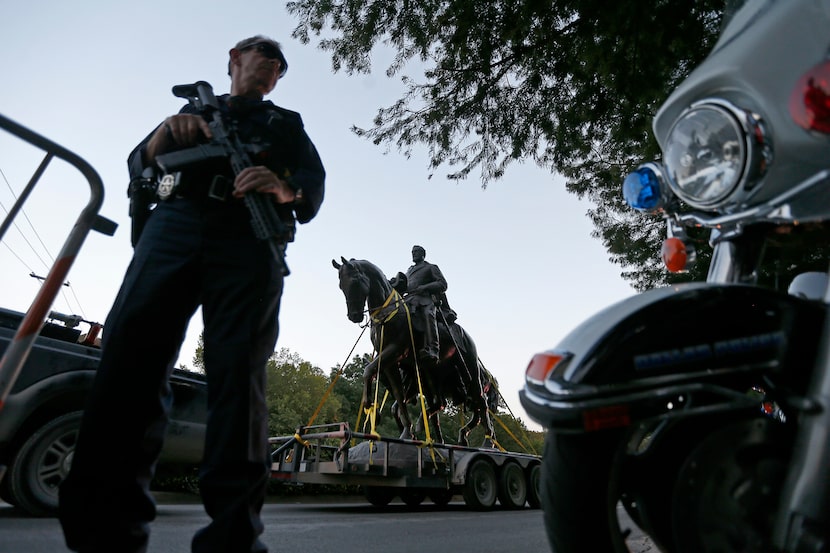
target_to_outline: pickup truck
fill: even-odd
[[[102,326],[75,316],[52,312],[37,337],[0,413],[0,498],[33,516],[53,516],[57,510],[58,490],[70,467],[82,411],[100,358],[100,339],[96,337]],[[197,466],[202,457],[206,416],[206,383],[202,374],[175,368],[170,380],[173,399],[167,436],[160,460],[160,466]],[[7,348],[23,318],[23,313],[0,308],[0,356]],[[118,436],[112,436],[113,447],[118,447]]]

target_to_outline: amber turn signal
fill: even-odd
[[[566,356],[552,352],[547,352],[535,354],[527,366],[526,373],[526,379],[533,384],[541,385],[550,373],[562,360]]]
[[[665,266],[671,272],[676,273],[684,271],[687,265],[688,257],[686,246],[679,238],[673,237],[667,239],[662,243],[661,256]]]

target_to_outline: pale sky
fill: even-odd
[[[586,214],[590,206],[565,192],[563,179],[531,164],[517,165],[483,191],[476,173],[463,182],[447,181],[448,166],[429,179],[425,149],[408,159],[394,149],[376,146],[350,132],[351,124],[368,127],[378,108],[392,103],[404,88],[384,75],[389,56],[379,50],[372,76],[332,74],[330,58],[313,44],[303,45],[289,36],[297,23],[280,2],[259,0],[232,3],[209,0],[141,1],[86,0],[79,2],[3,0],[0,40],[4,86],[0,87],[0,113],[86,158],[103,179],[106,197],[100,214],[120,224],[114,237],[90,233],[52,309],[104,322],[131,256],[126,157],[135,145],[165,117],[178,111],[184,102],[170,93],[173,85],[205,80],[212,84],[217,95],[228,91],[227,52],[240,39],[260,33],[281,41],[290,69],[267,99],[300,113],[327,170],[326,199],[318,216],[310,224],[299,226],[296,241],[288,246],[287,262],[292,272],[285,283],[277,348],[285,347],[325,371],[345,362],[362,329],[346,318],[346,305],[330,261],[341,257],[371,260],[390,277],[411,265],[411,245],[424,245],[429,261],[439,266],[449,282],[448,299],[477,345],[481,361],[498,379],[501,391],[516,416],[536,430],[517,400],[527,363],[533,354],[552,347],[577,324],[606,306],[634,293],[599,241],[590,237],[592,226]],[[90,195],[85,179],[66,163],[54,160],[0,248],[0,306],[27,311],[40,285],[29,273],[45,274]],[[0,131],[0,208],[4,216],[45,154]],[[179,361],[190,366],[201,325],[200,311],[192,322]],[[354,353],[371,352],[367,332]],[[403,72],[417,79],[423,77],[413,70]]]

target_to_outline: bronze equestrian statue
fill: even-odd
[[[467,435],[479,424],[485,424],[485,447],[494,447],[495,435],[489,411],[496,408],[496,404],[488,405],[488,400],[494,396],[483,392],[483,383],[490,383],[489,377],[479,363],[475,343],[458,323],[444,324],[445,317],[438,326],[440,347],[437,363],[429,367],[421,366],[414,353],[414,344],[422,343],[422,330],[415,330],[405,298],[395,290],[380,269],[369,261],[341,258],[341,264],[332,259],[332,266],[338,270],[340,287],[346,299],[348,319],[356,323],[361,323],[368,308],[371,328],[371,339],[377,355],[364,369],[363,409],[374,408],[374,400],[371,388],[375,378],[379,378],[397,403],[396,417],[402,432],[401,438],[414,438],[414,428],[405,405],[417,400],[419,392],[415,371],[420,374],[427,407],[427,415],[437,443],[444,443],[437,414],[446,406],[448,398],[456,405],[468,408],[472,413],[470,421],[459,432],[458,444],[467,445]]]

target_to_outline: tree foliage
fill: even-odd
[[[395,59],[385,70],[389,77],[400,75],[406,91],[394,104],[380,108],[370,127],[354,126],[353,131],[377,144],[394,145],[407,156],[417,144],[428,147],[431,170],[450,165],[449,179],[461,179],[478,170],[483,186],[502,176],[511,163],[528,160],[565,177],[567,190],[593,202],[594,235],[602,240],[613,260],[625,269],[623,276],[640,290],[665,281],[666,273],[655,261],[663,231],[661,222],[632,212],[623,204],[619,189],[624,175],[642,161],[656,158],[660,153],[650,131],[651,117],[672,88],[708,53],[719,26],[723,0],[451,0],[297,0],[288,3],[288,11],[299,20],[293,36],[306,43],[319,36],[319,47],[330,53],[334,72],[371,73],[373,53],[379,45],[394,49]],[[420,77],[403,73],[409,69],[423,73]]]
[[[194,355],[192,361],[194,368],[199,372],[204,373],[205,368],[204,365],[204,330],[199,335],[197,343],[197,346],[194,351]]]
[[[340,399],[341,407],[340,411],[341,421],[349,422],[352,429],[361,432],[369,432],[365,415],[362,410],[361,402],[364,384],[364,368],[372,359],[372,354],[365,353],[353,357],[342,369],[338,366],[333,369],[329,379],[333,379],[339,372],[339,378],[335,384],[334,391]],[[385,391],[382,387],[378,390],[379,400],[383,405],[376,423],[376,431],[380,434],[386,436],[398,436],[400,432],[390,412],[392,400],[388,399],[383,403]]]
[[[269,411],[269,430],[272,436],[293,434],[299,425],[305,425],[312,421],[312,417],[316,411],[317,415],[313,420],[315,424],[336,422],[340,404],[339,398],[333,395],[325,396],[329,385],[329,379],[321,369],[304,360],[296,353],[292,353],[286,348],[282,348],[279,352],[275,352],[267,364],[267,384],[266,395]]]

